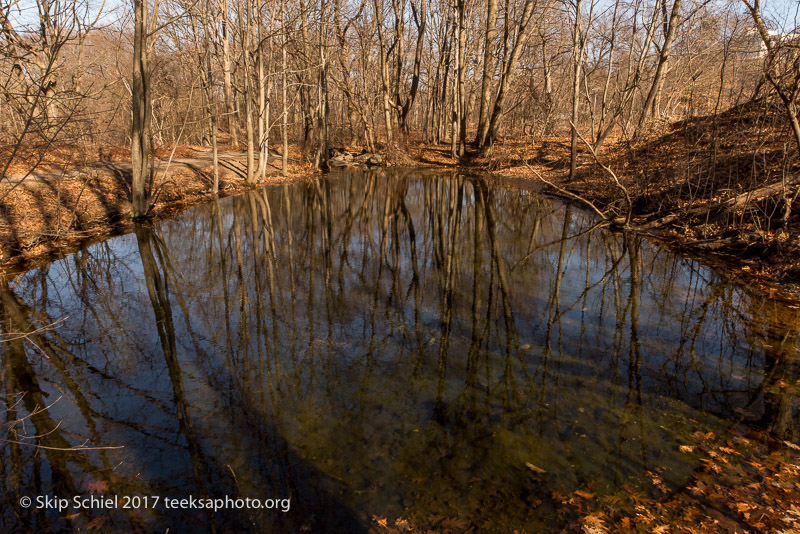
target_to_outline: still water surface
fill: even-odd
[[[342,172],[312,183],[276,186],[194,208],[177,218],[93,245],[74,255],[1,282],[0,326],[4,337],[2,367],[2,531],[78,529],[187,531],[366,532],[376,517],[494,532],[556,530],[572,519],[558,513],[558,497],[588,484],[602,495],[630,487],[650,493],[655,472],[671,490],[683,487],[700,462],[678,449],[696,431],[723,433],[745,412],[783,439],[798,439],[797,391],[785,389],[797,348],[798,312],[726,281],[710,269],[637,238],[594,228],[591,216],[553,200],[462,173]],[[20,497],[90,495],[149,496],[134,509],[57,510],[19,507]],[[220,511],[166,509],[163,498],[291,498],[290,509]]]

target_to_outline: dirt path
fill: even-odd
[[[0,179],[0,260],[4,267],[16,268],[29,266],[38,261],[54,257],[74,249],[85,241],[125,231],[131,227],[131,183],[132,167],[130,161],[93,161],[83,165],[42,166],[29,173],[15,173]],[[179,157],[156,159],[153,175],[154,206],[151,213],[156,218],[165,216],[212,197],[213,173],[211,150],[184,148]],[[246,152],[219,152],[219,188],[222,197],[252,187],[246,183]],[[289,157],[289,177],[280,176],[280,155],[271,153],[266,175],[258,184],[303,180],[308,176],[308,169],[295,157]]]

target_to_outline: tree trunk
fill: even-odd
[[[267,80],[267,75],[265,69],[263,43],[260,43],[258,49],[258,70],[259,92],[259,116],[258,127],[259,149],[259,158],[258,175],[262,180],[266,175],[266,169],[268,161],[269,111],[269,106]]]
[[[150,164],[149,157],[149,143],[151,110],[150,99],[150,72],[148,58],[147,18],[148,18],[147,0],[134,0],[134,40],[133,63],[132,98],[133,121],[131,134],[132,176],[131,190],[132,194],[132,212],[134,219],[146,216],[149,210],[149,197],[146,185],[148,172]]]
[[[284,34],[282,50],[282,105],[283,109],[282,118],[282,139],[283,143],[282,152],[282,175],[287,177],[288,171],[288,123],[287,76],[287,58],[288,34]],[[282,0],[281,27],[285,30],[286,18],[285,20],[286,4],[286,0]]]
[[[466,46],[465,41],[466,31],[465,27],[466,23],[465,18],[465,0],[458,0],[458,12],[459,22],[458,31],[459,35],[458,40],[458,46],[459,50],[457,58],[458,62],[458,101],[459,117],[458,156],[462,156],[465,154],[467,111],[465,96],[465,82]]]
[[[211,134],[213,169],[213,181],[212,190],[213,194],[217,194],[219,189],[218,133],[217,118],[217,107],[215,101],[213,90],[213,73],[211,59],[210,41],[211,37],[211,25],[209,21],[209,2],[206,0],[203,5],[202,22],[204,37],[203,45],[205,58],[199,57],[198,65],[202,72],[205,71],[203,78],[203,85],[206,103],[206,110],[208,117]]]
[[[316,158],[316,168],[319,170],[327,170],[327,162],[329,158],[329,136],[328,132],[329,118],[329,99],[327,81],[327,58],[325,53],[326,33],[324,28],[320,30],[318,52],[320,61],[318,87],[318,144]],[[325,9],[325,0],[321,0],[320,11],[321,17],[324,17]]]
[[[373,5],[375,17],[376,30],[378,38],[379,49],[378,51],[379,55],[381,86],[384,120],[386,128],[386,133],[387,145],[391,145],[393,141],[391,110],[389,91],[389,77],[387,52],[383,29],[383,22],[382,7],[379,3],[379,0],[373,0]]]
[[[479,117],[475,142],[475,146],[482,147],[485,141],[485,137],[488,132],[487,124],[491,97],[492,81],[494,70],[494,66],[492,60],[492,54],[497,33],[497,0],[487,0],[487,24],[484,42],[483,69],[480,99]]]
[[[665,38],[660,50],[658,61],[652,84],[648,92],[637,127],[636,133],[639,133],[649,118],[652,118],[655,114],[655,107],[663,82],[663,77],[666,72],[666,66],[670,56],[671,48],[679,21],[682,0],[674,0],[673,6],[669,18],[664,21],[664,30]],[[665,10],[665,4],[662,5]]]
[[[459,109],[458,73],[458,66],[460,62],[459,54],[460,50],[460,46],[459,42],[461,37],[459,21],[457,19],[454,29],[454,35],[452,47],[455,55],[455,71],[452,84],[452,104],[451,127],[451,157],[455,159],[458,155]]]
[[[478,133],[485,140],[479,148],[484,150],[491,147],[495,140],[499,129],[499,122],[504,112],[505,101],[508,90],[513,82],[514,74],[522,49],[528,37],[529,26],[532,19],[535,0],[526,0],[517,28],[517,38],[507,58],[501,74],[497,95],[490,119],[484,126],[485,133]]]
[[[223,51],[222,58],[223,80],[223,89],[228,130],[230,137],[230,141],[233,149],[237,150],[239,146],[238,129],[239,129],[238,116],[235,107],[232,84],[232,75],[229,24],[229,2],[226,0],[223,5],[222,20],[222,45]]]
[[[573,30],[573,71],[572,102],[571,125],[571,138],[570,169],[569,178],[571,182],[574,179],[577,171],[577,150],[578,142],[577,127],[579,107],[579,93],[581,76],[583,53],[583,48],[581,45],[581,16],[582,0],[576,0],[575,4],[576,8],[575,20]]]

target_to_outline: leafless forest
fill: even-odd
[[[757,0],[487,0],[353,0],[261,0],[133,1],[117,5],[94,0],[4,0],[0,14],[0,148],[3,179],[17,169],[27,173],[59,150],[73,159],[132,158],[130,198],[133,216],[147,215],[153,196],[152,158],[155,148],[188,145],[208,147],[214,158],[213,191],[218,190],[217,150],[246,150],[246,182],[264,177],[269,159],[286,174],[289,145],[316,169],[323,170],[342,147],[362,149],[413,162],[414,147],[438,147],[436,154],[460,164],[478,159],[485,168],[526,167],[549,181],[547,172],[562,173],[557,191],[595,201],[591,206],[612,222],[645,228],[663,227],[679,218],[704,218],[702,230],[687,236],[699,242],[708,237],[729,239],[710,227],[748,220],[742,235],[764,236],[788,226],[794,201],[800,129],[797,112],[800,72],[796,32],[797,3],[762,4]]]
[[[0,0],[0,531],[253,530],[372,532],[649,532],[788,532],[800,527],[800,340],[800,0],[514,0]],[[94,494],[293,496],[294,516],[259,510],[89,509],[67,512],[24,505],[29,496]],[[207,199],[175,220],[151,221]],[[365,168],[319,178],[319,173],[358,164]],[[708,269],[696,256],[727,268]]]

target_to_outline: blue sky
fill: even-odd
[[[800,26],[800,0],[762,0],[762,10],[765,18],[775,24],[782,31],[791,31]],[[102,6],[106,14],[101,21],[107,24],[112,23],[123,14],[118,12],[126,9],[133,0],[106,0],[103,7],[103,0],[76,0],[81,3],[88,3],[90,12],[96,13]],[[12,19],[19,24],[35,24],[37,16],[36,0],[18,0],[12,9]],[[7,5],[10,0],[2,0],[2,3]],[[609,0],[599,0],[601,4]],[[484,0],[474,0],[482,3]],[[64,2],[72,0],[59,0]]]

